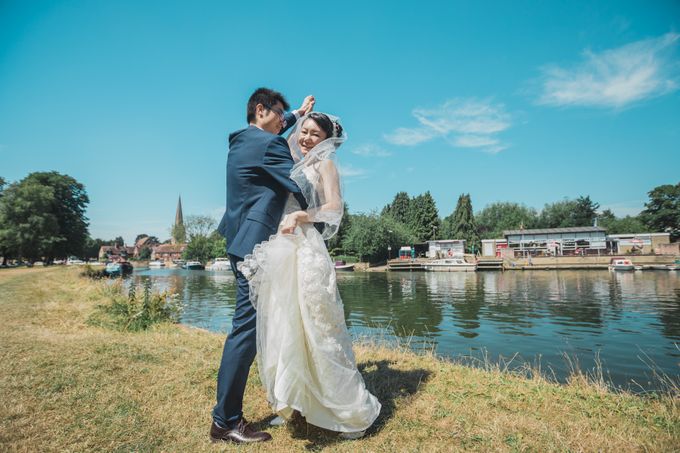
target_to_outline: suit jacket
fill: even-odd
[[[287,142],[283,137],[264,131],[254,126],[231,133],[229,137],[229,149],[227,163],[227,196],[226,211],[217,230],[226,237],[228,254],[243,258],[252,252],[255,245],[267,239],[277,231],[288,195],[292,192],[304,210],[307,204],[299,188],[289,177],[294,162]],[[294,114],[287,114],[285,119],[288,127],[292,126],[296,120]]]

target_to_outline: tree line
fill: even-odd
[[[470,194],[460,194],[454,211],[442,218],[429,191],[413,197],[401,191],[379,212],[350,214],[345,203],[343,220],[336,236],[327,241],[332,256],[349,255],[370,262],[385,260],[392,249],[395,256],[400,246],[415,244],[437,239],[465,239],[467,251],[473,253],[480,250],[482,239],[502,238],[504,230],[590,226],[595,222],[612,233],[670,232],[672,242],[680,239],[680,183],[657,186],[649,192],[645,208],[639,215],[618,217],[609,209],[600,210],[600,205],[587,195],[546,204],[541,211],[516,202],[494,202],[475,214]],[[85,214],[89,199],[84,186],[73,178],[53,171],[32,173],[20,181],[9,184],[0,176],[0,253],[5,263],[7,259],[42,260],[50,261],[70,256],[95,257],[102,245],[125,245],[122,236],[112,240],[92,239],[88,231],[89,220]],[[182,258],[203,261],[226,255],[225,239],[215,229],[216,221],[209,216],[188,216],[183,228],[172,228],[171,233],[177,242],[188,244]],[[149,237],[143,258],[149,259],[151,246],[161,244],[157,237]],[[136,241],[149,235],[139,234]]]
[[[386,259],[389,253],[388,246],[393,250],[402,246],[439,239],[462,239],[466,241],[466,251],[473,254],[481,249],[481,239],[502,238],[505,230],[576,227],[597,225],[606,228],[609,234],[629,233],[668,232],[672,241],[680,240],[680,183],[657,186],[648,193],[648,200],[641,214],[618,217],[609,209],[600,210],[600,204],[594,201],[587,195],[546,204],[540,211],[517,202],[493,202],[474,214],[470,194],[461,194],[452,213],[441,219],[434,200],[429,191],[411,198],[405,191],[397,193],[392,202],[384,207],[380,213],[345,215],[338,236],[329,248],[333,254],[354,255],[363,260],[378,261]]]

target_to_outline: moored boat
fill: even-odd
[[[191,270],[204,270],[205,266],[198,261],[188,261],[182,266],[184,269]]]
[[[476,271],[476,264],[467,262],[462,258],[447,258],[431,261],[423,265],[426,271],[453,272],[471,272]]]
[[[618,271],[631,271],[635,270],[635,267],[631,260],[623,257],[614,257],[610,259],[609,270]]]
[[[132,264],[126,261],[122,261],[120,262],[114,262],[106,264],[105,273],[109,276],[122,276],[127,275],[132,273],[133,268]]]
[[[164,262],[160,260],[149,261],[149,268],[161,268],[165,267],[165,262]]]
[[[228,258],[221,257],[219,258],[215,258],[214,262],[210,265],[206,267],[207,270],[214,271],[230,271],[231,267],[230,262]]]
[[[335,261],[334,266],[336,271],[341,271],[348,272],[354,271],[354,264],[348,264],[343,260],[337,260],[339,261]]]
[[[674,261],[674,263],[667,266],[668,270],[673,271],[675,271],[680,270],[680,258],[676,258]]]

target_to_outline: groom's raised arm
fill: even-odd
[[[300,204],[302,209],[306,209],[307,203],[298,185],[290,179],[290,174],[294,164],[287,141],[281,137],[275,137],[269,144],[263,158],[263,167],[280,185],[293,194]]]
[[[283,134],[295,124],[299,118],[303,116],[312,111],[315,103],[315,99],[313,95],[308,95],[303,101],[300,107],[297,109],[287,113],[284,116],[284,123],[283,127],[279,133],[279,136]]]

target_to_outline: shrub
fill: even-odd
[[[182,309],[182,305],[177,294],[172,294],[168,292],[151,292],[151,280],[146,280],[141,287],[143,291],[140,297],[136,284],[131,285],[126,296],[125,296],[121,285],[109,286],[106,291],[111,300],[111,304],[99,306],[99,313],[90,319],[90,324],[130,331],[139,331],[148,329],[152,325],[163,322],[178,322]]]

